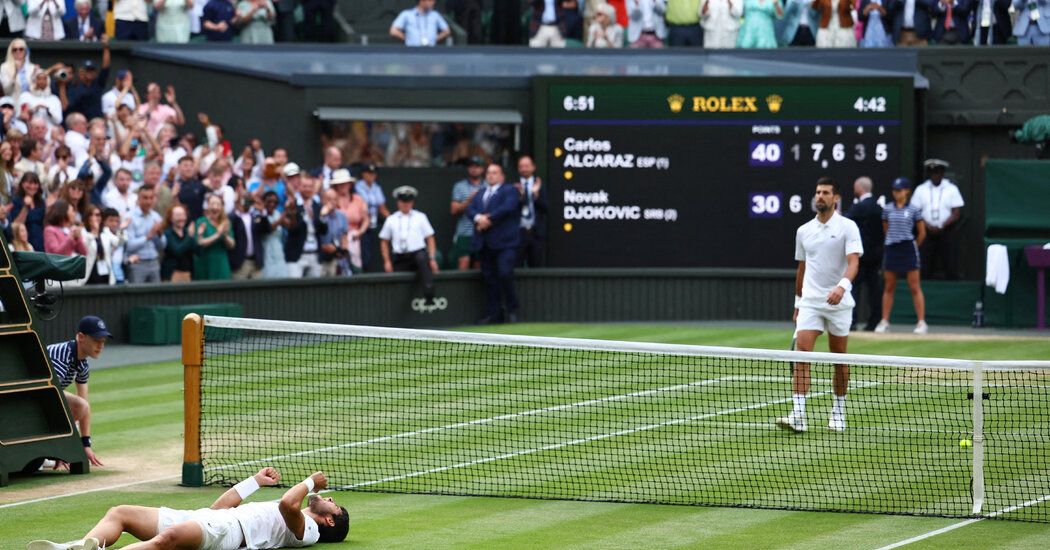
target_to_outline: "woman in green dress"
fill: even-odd
[[[251,44],[274,44],[273,27],[276,13],[271,0],[242,0],[236,5],[237,17],[234,24],[241,28],[239,35],[240,43]]]
[[[194,280],[229,280],[232,276],[227,251],[235,246],[234,235],[225,211],[222,197],[217,194],[210,194],[207,199],[205,215],[198,219],[196,233],[200,252],[194,263]]]
[[[777,48],[776,32],[773,19],[783,17],[784,11],[780,0],[743,0],[743,13],[744,21],[739,31],[737,44],[739,48]]]

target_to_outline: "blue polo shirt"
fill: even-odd
[[[448,30],[449,26],[443,17],[436,10],[429,10],[421,13],[417,8],[411,8],[403,11],[399,14],[392,25],[405,34],[405,45],[417,47],[422,46],[436,46],[437,34]]]
[[[82,360],[77,360],[77,344],[75,339],[68,341],[49,345],[47,349],[55,374],[59,380],[60,389],[64,389],[74,382],[81,384],[87,383],[89,376],[89,365],[86,359]]]
[[[227,24],[227,30],[222,32],[207,30],[202,31],[208,41],[219,41],[228,42],[232,41],[235,34],[235,30],[233,24],[233,20],[235,16],[235,6],[228,0],[209,0],[205,6],[203,12],[202,21],[208,21],[213,23],[217,23],[224,20]]]

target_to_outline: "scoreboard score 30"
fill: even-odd
[[[634,78],[545,78],[537,80],[536,158],[546,176],[549,210],[548,262],[555,267],[792,267],[795,229],[814,215],[811,204],[816,180],[823,175],[837,179],[845,203],[853,199],[852,182],[859,176],[871,176],[878,192],[887,190],[894,177],[912,175],[915,159],[913,82],[910,78]]]

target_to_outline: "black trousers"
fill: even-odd
[[[952,227],[937,233],[927,231],[926,238],[920,248],[922,279],[943,279],[954,280],[960,278],[958,255],[958,232]]]
[[[434,275],[429,263],[430,259],[429,255],[426,249],[421,249],[415,252],[400,254],[393,254],[391,257],[391,262],[395,271],[416,271],[418,275],[419,281],[425,298],[429,299],[433,299],[435,295]]]
[[[479,44],[484,43],[484,38],[482,34],[482,4],[480,0],[448,0],[447,7],[454,15],[456,22],[467,32],[467,44]]]
[[[8,18],[5,17],[0,24],[0,38],[14,38],[23,36],[23,31],[19,31],[13,32],[10,30]]]
[[[517,257],[517,267],[523,267],[527,266],[532,268],[545,267],[545,243],[544,239],[537,235],[534,229],[521,229]]]
[[[789,46],[803,47],[816,46],[815,38],[812,32],[808,26],[799,26],[798,29]]]
[[[304,37],[307,42],[335,42],[336,30],[334,15],[334,6],[312,4],[308,6],[304,4],[303,18],[303,27]]]
[[[362,268],[364,272],[373,273],[382,271],[382,259],[379,250],[379,228],[369,228],[363,235],[361,240],[362,262]]]
[[[504,305],[507,314],[516,314],[518,309],[518,303],[515,290],[514,277],[514,268],[516,261],[517,252],[516,248],[493,249],[485,247],[479,252],[481,272],[485,288],[486,302],[485,317],[491,321],[495,322],[503,320]]]
[[[881,258],[877,257],[870,260],[860,262],[858,273],[853,284],[852,295],[857,306],[853,310],[853,324],[856,325],[859,306],[863,300],[867,300],[868,314],[864,330],[872,331],[881,319],[882,309],[881,299],[883,286],[880,276]]]
[[[522,29],[522,10],[521,1],[499,0],[493,3],[493,13],[491,27],[491,44],[519,45],[524,43]]]

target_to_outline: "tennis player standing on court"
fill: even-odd
[[[797,336],[797,350],[812,351],[817,337],[827,330],[830,351],[834,353],[846,353],[854,301],[851,294],[852,282],[857,273],[863,248],[859,229],[853,221],[836,212],[836,204],[840,199],[837,183],[832,178],[824,177],[817,180],[815,196],[816,217],[800,227],[796,232],[795,258],[798,262],[795,285],[795,302],[794,319]],[[799,433],[806,431],[805,405],[810,386],[810,365],[806,363],[795,363],[793,375],[793,409],[789,416],[777,419],[778,427]],[[835,365],[833,384],[833,406],[827,428],[840,432],[846,429],[846,402],[849,374],[848,365]]]

